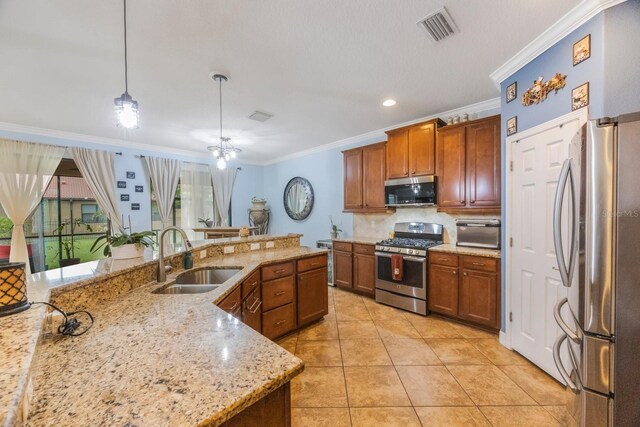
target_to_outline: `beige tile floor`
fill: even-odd
[[[291,382],[292,426],[316,427],[369,426],[556,426],[571,425],[563,403],[567,395],[560,384],[519,355],[502,347],[495,335],[434,316],[423,317],[375,303],[372,299],[356,295],[334,288],[329,288],[329,314],[321,321],[297,333],[279,340],[279,344],[305,361],[305,371]]]

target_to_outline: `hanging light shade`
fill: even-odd
[[[214,74],[211,78],[219,83],[219,115],[220,141],[218,144],[207,147],[208,150],[211,151],[216,161],[216,167],[220,170],[224,170],[226,167],[229,160],[237,157],[237,153],[241,152],[241,149],[233,146],[230,142],[230,137],[223,137],[222,124],[222,82],[228,81],[228,79],[225,75],[219,74]]]
[[[128,92],[128,72],[127,49],[127,37],[126,0],[124,0],[124,60],[125,82],[125,91],[121,96],[114,99],[116,120],[117,126],[129,129],[134,129],[139,127],[139,109],[138,102],[131,97]]]

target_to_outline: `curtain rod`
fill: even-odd
[[[135,158],[139,158],[142,159],[146,157],[143,155],[135,155]],[[192,163],[204,165],[209,166],[209,164],[193,162],[186,162],[188,163]],[[242,170],[242,167],[237,167],[236,169],[240,171]],[[123,153],[118,153],[121,154]]]

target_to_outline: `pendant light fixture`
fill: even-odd
[[[234,147],[230,142],[230,137],[223,137],[222,124],[222,83],[228,81],[228,79],[225,75],[219,74],[214,74],[212,77],[213,80],[219,83],[219,109],[220,131],[220,140],[219,144],[207,147],[207,149],[213,153],[213,157],[217,159],[216,165],[219,170],[225,169],[227,165],[227,161],[236,157],[237,153],[241,152],[241,149]]]
[[[124,0],[124,59],[125,81],[125,92],[119,97],[114,99],[117,126],[129,129],[139,128],[139,111],[138,102],[131,97],[128,92],[128,73],[127,50],[127,26],[126,13],[127,9],[126,5],[128,0]]]

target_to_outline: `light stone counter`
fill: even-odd
[[[110,287],[100,289],[100,280],[115,280],[126,284],[122,286],[114,286],[110,298],[117,297],[119,305],[128,300],[128,296],[141,295],[149,296],[149,301],[161,302],[171,297],[170,304],[155,305],[157,310],[161,307],[185,308],[178,300],[187,298],[192,302],[198,301],[210,318],[216,320],[216,325],[234,326],[224,320],[226,315],[210,303],[221,298],[253,268],[262,263],[307,253],[323,252],[299,247],[299,235],[283,236],[258,236],[245,239],[237,238],[221,239],[198,242],[198,250],[207,250],[208,256],[214,256],[204,261],[214,264],[243,261],[244,270],[215,291],[197,296],[189,295],[149,295],[140,288],[151,280],[135,283],[136,278],[145,276],[137,273],[143,269],[153,274],[155,266],[155,254],[143,261],[120,262],[113,265],[105,260],[87,263],[32,275],[28,283],[28,296],[30,301],[48,301],[54,298],[55,291],[63,301],[69,289],[77,295],[89,294],[86,303],[93,298],[98,307],[91,307],[91,311],[98,315],[94,329],[84,337],[61,339],[61,350],[66,345],[77,344],[101,331],[108,331],[103,337],[107,342],[115,331],[109,328],[105,318],[129,319],[127,313],[119,315],[109,311],[111,304],[103,304]],[[21,421],[21,409],[23,401],[28,397],[30,377],[34,374],[32,365],[34,360],[40,336],[47,310],[41,305],[35,305],[27,311],[0,319],[0,427],[12,426]],[[290,247],[289,249],[264,250],[264,243],[260,243],[262,251],[221,256],[222,246],[233,245],[242,249],[242,244],[271,241],[276,240],[276,247]],[[265,341],[264,346],[273,346],[273,351],[279,352],[279,347],[244,325],[235,325],[239,339],[246,340],[256,335],[258,340]],[[287,366],[302,362],[294,358],[280,366],[283,377],[295,375],[294,371],[289,372]],[[83,366],[82,360],[76,359],[71,350],[70,360],[64,363],[79,367]],[[181,253],[167,259],[175,265]],[[129,333],[140,330],[134,323],[140,319],[136,318]],[[43,386],[45,378],[37,378],[37,386]],[[50,372],[61,372],[61,367],[50,367]],[[247,399],[241,398],[238,403],[243,409]],[[52,349],[52,342],[45,342],[43,348]],[[232,405],[226,409],[232,413],[239,410]],[[210,414],[224,415],[218,413],[215,406]],[[155,315],[164,319],[161,311],[156,311]],[[91,379],[84,384],[96,385]],[[50,403],[58,401],[58,397],[50,399]],[[107,310],[107,316],[103,317],[102,310]],[[114,356],[120,349],[113,348]],[[62,375],[66,380],[73,380],[66,375]],[[121,332],[127,335],[127,329],[123,328]],[[257,344],[256,349],[260,351],[261,345]],[[204,264],[197,261],[198,268]],[[275,384],[279,381],[274,375]],[[297,240],[295,247],[290,246]],[[71,308],[63,305],[67,311]]]
[[[262,265],[327,252],[303,247],[216,257],[202,266],[242,267],[241,271],[215,290],[204,294],[188,295],[163,295],[150,292],[167,285],[154,283],[118,297],[109,304],[93,306],[91,310],[97,322],[87,334],[76,338],[57,337],[45,340],[41,345],[37,368],[37,380],[28,425],[150,425],[155,426],[218,425],[286,383],[303,370],[303,362],[279,346],[214,305],[230,292],[233,287]],[[177,274],[168,277],[169,284]]]
[[[429,252],[444,252],[462,255],[481,256],[494,258],[501,259],[501,250],[480,248],[462,247],[457,246],[454,244],[443,244],[429,248]]]
[[[360,244],[374,245],[378,242],[385,239],[387,238],[385,237],[380,238],[370,237],[354,236],[352,237],[348,237],[333,239],[334,242],[342,242]]]

